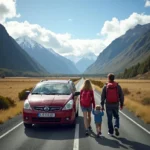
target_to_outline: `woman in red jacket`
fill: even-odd
[[[83,114],[84,119],[84,123],[86,131],[85,134],[87,135],[89,134],[89,130],[91,130],[91,125],[90,127],[91,121],[91,115],[92,107],[95,108],[95,102],[93,89],[90,81],[89,80],[85,80],[85,81],[82,88],[80,92],[80,103]]]

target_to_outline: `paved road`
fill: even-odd
[[[112,150],[116,149],[123,150],[150,150],[150,134],[145,131],[138,126],[130,120],[120,113],[121,126],[120,133],[121,135],[118,137],[109,137],[109,135],[107,135],[107,122],[106,113],[103,119],[102,131],[103,135],[102,138],[96,138],[95,135],[96,132],[94,123],[92,117],[92,125],[93,131],[90,136],[86,137],[84,134],[83,117],[81,110],[79,112],[79,116],[77,120],[76,128],[74,129],[66,126],[64,127],[57,126],[53,127],[48,127],[36,126],[32,129],[25,129],[23,125],[22,124],[20,125],[10,132],[8,130],[14,128],[10,126],[9,129],[7,127],[8,135],[5,130],[4,128],[0,133],[0,150],[56,150],[99,150],[97,149],[104,150]],[[100,96],[98,92],[95,92],[95,97],[97,105],[98,104],[100,100]],[[77,84],[77,88],[79,88],[84,80],[79,80],[81,81]],[[16,122],[22,122],[20,118],[20,120]]]

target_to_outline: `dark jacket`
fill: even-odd
[[[101,99],[101,105],[104,109],[104,105],[106,102],[106,108],[118,108],[120,103],[120,107],[122,107],[124,103],[124,94],[123,94],[121,86],[118,84],[117,88],[118,86],[118,90],[119,100],[117,103],[110,103],[112,104],[108,103],[107,104],[106,95],[106,84],[105,84],[102,90]]]

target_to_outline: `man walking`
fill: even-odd
[[[108,83],[105,84],[102,90],[101,99],[101,105],[104,110],[104,104],[106,104],[106,111],[108,122],[108,134],[112,136],[114,132],[115,129],[115,135],[118,136],[119,136],[119,106],[121,110],[123,109],[124,99],[124,97],[121,86],[117,84],[114,80],[115,78],[114,74],[110,73],[107,77],[108,77]],[[115,122],[114,127],[113,124],[112,120],[114,116]]]

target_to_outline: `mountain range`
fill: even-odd
[[[33,58],[43,66],[49,73],[54,74],[78,74],[79,72],[73,62],[66,58],[58,54],[52,49],[47,49],[35,41],[28,37],[27,36],[23,36],[16,39],[17,43]]]
[[[83,55],[82,55],[81,59],[77,62],[75,63],[77,64],[75,64],[79,71],[82,73],[93,63],[94,63],[97,57],[94,53],[90,52],[88,53],[87,53]]]
[[[36,61],[29,56],[17,43],[11,36],[10,37],[3,25],[0,24],[0,68],[2,73],[4,69],[4,73],[7,69],[7,71],[13,72],[17,75],[18,74],[25,73],[26,71],[26,74],[30,74],[34,73],[34,75],[45,74],[47,74],[47,71]]]
[[[125,69],[137,64],[143,61],[146,57],[150,55],[150,24],[142,25],[138,25],[133,28],[129,30],[123,35],[116,39],[101,52],[98,57],[91,53],[87,53],[81,56],[69,55],[65,57],[60,55],[50,48],[48,49],[44,47],[32,39],[26,36],[20,37],[15,40],[8,34],[4,26],[0,24],[0,73],[6,72],[9,73],[13,72],[13,75],[31,75],[52,74],[77,74],[81,73],[90,74],[105,74],[110,72],[119,73],[124,71]]]
[[[147,25],[139,25],[135,26],[135,28],[128,30],[125,34],[120,37],[116,39],[101,52],[98,57],[96,61],[90,66],[87,69],[84,73],[89,74],[103,74],[107,73],[112,72],[116,73],[121,72],[127,67],[129,67],[145,59],[150,53],[150,24],[145,24]]]
[[[69,55],[65,56],[67,58],[73,61],[75,64],[78,70],[82,73],[93,63],[94,63],[97,57],[94,53],[90,52],[86,53],[82,55],[78,56],[73,55]]]

